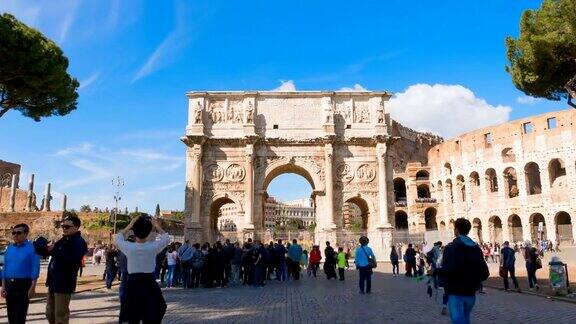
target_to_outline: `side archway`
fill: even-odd
[[[555,214],[555,222],[556,226],[557,240],[563,244],[573,244],[574,242],[573,229],[573,225],[570,214],[566,212],[562,211]]]
[[[510,236],[513,242],[518,242],[523,240],[523,235],[522,224],[521,220],[519,216],[515,214],[513,214],[509,216],[508,221],[508,225]]]
[[[436,219],[437,212],[436,208],[432,207],[428,207],[424,212],[425,224],[425,228],[427,231],[438,230],[438,225]]]
[[[531,241],[534,242],[541,240],[545,240],[546,238],[546,226],[545,219],[543,215],[539,213],[534,213],[529,218],[531,234]]]

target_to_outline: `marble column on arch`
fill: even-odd
[[[186,170],[186,184],[185,207],[185,212],[187,216],[187,227],[192,228],[201,228],[200,220],[201,204],[202,168],[203,140],[191,142],[187,149]]]
[[[378,201],[379,211],[378,228],[390,228],[391,226],[388,215],[388,194],[387,171],[387,142],[379,142],[376,146],[377,159],[378,167]]]
[[[326,213],[328,216],[324,224],[327,229],[334,229],[337,227],[334,218],[334,194],[333,187],[334,189],[333,172],[333,145],[330,143],[325,143],[325,189],[326,209]]]
[[[245,178],[245,199],[244,230],[253,230],[254,228],[253,214],[254,206],[254,159],[253,161],[254,153],[254,144],[247,144],[245,152],[245,167],[246,171]]]

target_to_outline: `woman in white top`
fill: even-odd
[[[166,304],[159,286],[156,282],[154,276],[156,257],[170,242],[168,234],[163,231],[156,219],[151,219],[148,217],[140,216],[132,219],[129,225],[115,236],[115,240],[119,249],[126,257],[127,261],[128,279],[126,285],[125,298],[121,301],[120,318],[120,323],[126,322],[135,323],[142,321],[145,323],[161,323],[166,310]],[[136,242],[130,242],[125,240],[128,230],[133,230]],[[150,235],[153,228],[159,235],[159,239],[156,239],[156,234]]]
[[[168,288],[176,286],[175,285],[175,280],[176,278],[174,276],[179,256],[177,251],[174,246],[174,244],[171,244],[168,249],[166,253],[168,271],[167,272],[166,285]]]

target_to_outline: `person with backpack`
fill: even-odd
[[[292,244],[288,250],[288,257],[290,261],[287,263],[289,266],[290,271],[294,280],[299,280],[300,276],[300,261],[302,257],[303,250],[301,246],[298,244],[296,239],[293,239]]]
[[[416,252],[414,249],[412,244],[410,243],[407,248],[404,255],[404,262],[406,263],[405,267],[406,273],[405,275],[408,277],[412,277],[416,275]]]
[[[200,248],[200,243],[196,243],[193,245],[193,249],[191,261],[191,283],[190,281],[191,288],[199,288],[200,284],[202,270],[204,265],[204,256]]]
[[[288,252],[286,248],[285,248],[281,239],[280,238],[277,242],[276,246],[274,248],[274,254],[277,260],[276,275],[276,280],[279,281],[286,281],[287,279],[287,266],[286,253]]]
[[[515,275],[515,261],[516,261],[514,249],[509,247],[509,243],[510,242],[506,241],[503,243],[503,247],[501,251],[500,268],[500,276],[503,278],[505,291],[508,291],[509,288],[508,275],[510,275],[515,288],[520,293],[519,285],[517,279]]]
[[[234,253],[233,256],[231,260],[231,272],[230,283],[234,285],[235,285],[239,284],[240,280],[240,276],[242,260],[242,248],[241,250],[238,242],[237,242],[233,245],[234,249]]]
[[[482,282],[488,278],[489,274],[489,270],[485,260],[481,249],[471,238],[467,236],[471,228],[471,222],[464,218],[459,218],[454,223],[454,231],[456,238],[446,246],[443,253],[442,260],[441,274],[444,279],[444,283],[445,291],[448,297],[448,305],[449,313],[452,323],[470,323],[470,316],[475,303],[475,295]]]
[[[366,236],[362,236],[359,240],[360,246],[358,246],[355,252],[355,259],[356,267],[359,272],[359,284],[360,294],[371,294],[371,278],[373,271],[373,269],[376,265],[376,258],[371,248],[368,246],[369,240]]]
[[[536,248],[531,245],[530,241],[525,241],[524,256],[526,263],[527,274],[529,285],[530,292],[535,288],[538,292],[539,288],[536,275],[536,271],[542,267],[541,259],[539,258],[539,254]]]

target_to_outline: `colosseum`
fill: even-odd
[[[572,226],[576,211],[576,149],[574,144],[576,139],[576,110],[570,109],[543,114],[473,131],[445,141],[432,147],[428,152],[427,161],[409,162],[403,170],[394,169],[395,225],[397,231],[405,230],[410,233],[439,233],[439,237],[449,237],[454,219],[462,217],[469,219],[473,225],[472,235],[478,242],[492,242],[534,240],[546,239],[563,244],[573,244],[576,236],[576,227]]]

